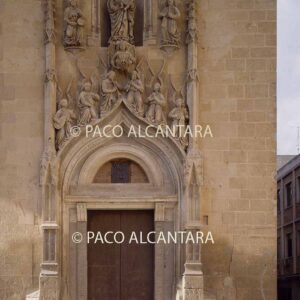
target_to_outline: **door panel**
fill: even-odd
[[[122,299],[131,300],[153,300],[154,280],[153,268],[154,262],[154,247],[150,244],[124,243],[121,248],[121,291]],[[136,232],[138,239],[140,239],[140,232],[143,232],[144,239],[148,232],[154,231],[153,216],[153,212],[149,211],[130,211],[130,212],[121,212],[121,230],[126,234],[126,241],[130,241],[130,236],[132,232]]]
[[[99,242],[95,244],[93,243],[88,244],[88,300],[97,300],[104,299],[119,300],[121,296],[120,285],[121,287],[120,276],[120,260],[121,246],[117,244],[103,244]],[[96,233],[98,231],[104,232],[113,231],[118,231],[120,227],[120,213],[112,211],[107,212],[101,211],[90,211],[88,215],[88,231],[92,231]]]
[[[146,244],[128,243],[130,236],[135,231],[139,239],[141,231],[145,237],[147,233],[154,230],[154,220],[153,211],[88,211],[88,231],[101,232],[103,234],[108,231],[122,231],[126,236],[124,244],[103,244],[99,242],[96,244],[88,244],[88,300],[150,300],[154,300],[154,246],[150,244]]]

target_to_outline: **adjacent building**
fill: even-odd
[[[291,159],[284,165],[279,168],[277,179],[277,195],[278,225],[278,300],[293,300],[300,299],[300,154]]]

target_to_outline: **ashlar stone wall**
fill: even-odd
[[[0,273],[0,299],[14,300],[25,299],[25,295],[38,286],[38,280],[41,257],[41,248],[42,244],[39,226],[39,202],[41,195],[39,184],[39,169],[43,143],[43,92],[44,70],[43,17],[41,1],[33,0],[0,0],[0,7],[0,158]]]
[[[207,228],[214,233],[215,246],[209,245],[203,248],[203,269],[205,276],[205,288],[217,294],[217,299],[276,299],[276,231],[275,170],[276,92],[276,0],[209,0],[200,2],[201,25],[200,30],[200,55],[199,59],[200,73],[200,114],[201,122],[210,124],[215,138],[203,140],[201,146],[203,151],[204,167],[204,183],[202,197],[202,210],[204,221],[208,220]]]

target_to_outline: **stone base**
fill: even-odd
[[[43,272],[40,276],[40,296],[39,300],[59,300],[59,279],[57,275],[58,274],[43,274]]]
[[[40,293],[39,291],[40,290],[36,291],[26,296],[26,300],[39,300],[40,298]]]
[[[204,291],[203,274],[201,270],[202,268],[201,263],[186,263],[185,266],[185,272],[183,278],[183,300],[204,300]]]

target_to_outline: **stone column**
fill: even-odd
[[[87,276],[88,278],[87,269],[87,241],[86,237],[87,233],[87,207],[85,203],[77,203],[77,232],[82,233],[83,237],[82,242],[76,245],[76,250],[77,256],[76,254],[77,264],[77,299],[83,300],[87,300]]]
[[[92,0],[91,3],[91,34],[88,38],[88,45],[91,46],[100,46],[101,44],[100,24],[100,18],[101,14],[100,9],[100,1],[102,0]]]
[[[201,230],[200,217],[200,190],[202,182],[202,159],[198,143],[195,138],[190,138],[185,167],[185,187],[186,211],[185,230],[191,233],[195,236],[197,231]],[[188,71],[187,78],[187,104],[189,109],[190,121],[190,125],[193,130],[199,121],[199,98],[198,65],[197,20],[197,5],[198,0],[187,0],[188,25],[187,44],[187,67]],[[186,255],[185,268],[183,280],[183,300],[202,300],[204,296],[203,293],[203,277],[201,259],[201,249],[199,244],[186,244]]]
[[[56,109],[56,76],[55,45],[56,38],[55,31],[55,19],[54,15],[55,9],[55,0],[44,0],[45,8],[45,71],[44,102],[44,113],[45,117],[44,130],[44,150],[41,167],[41,178],[43,211],[42,216],[43,222],[42,226],[43,234],[43,260],[41,265],[40,282],[40,299],[49,300],[58,300],[60,291],[58,267],[57,246],[57,238],[58,226],[56,216],[56,200],[57,196],[56,185],[56,175],[55,159],[56,155],[55,144],[55,131],[52,124],[52,119]]]
[[[157,22],[159,10],[158,4],[158,0],[144,0],[144,44],[145,46],[150,45],[156,45],[157,41],[157,26],[158,22]]]
[[[163,268],[164,262],[164,245],[162,244],[156,244],[155,247],[155,278],[160,278],[159,282],[155,281],[155,299],[162,299],[164,294],[164,272]],[[163,231],[164,227],[165,215],[165,208],[164,204],[160,203],[157,203],[155,207],[155,232],[157,233]]]
[[[187,9],[188,17],[188,30],[186,39],[187,47],[187,71],[188,69],[187,78],[187,103],[189,110],[190,124],[192,128],[199,123],[199,106],[198,104],[199,100],[199,95],[198,58],[198,46],[197,23],[197,0],[188,0],[188,11]],[[189,147],[189,152],[197,151],[199,150],[196,144],[197,143],[196,139],[191,139]]]
[[[159,243],[155,245],[155,299],[170,299],[172,298],[174,283],[174,276],[171,276],[176,273],[174,269],[175,251],[175,245],[171,243],[169,244]],[[166,208],[165,203],[156,203],[155,210],[155,231],[157,235],[162,231],[166,237],[168,232],[174,232],[174,220],[170,216],[170,209]]]

